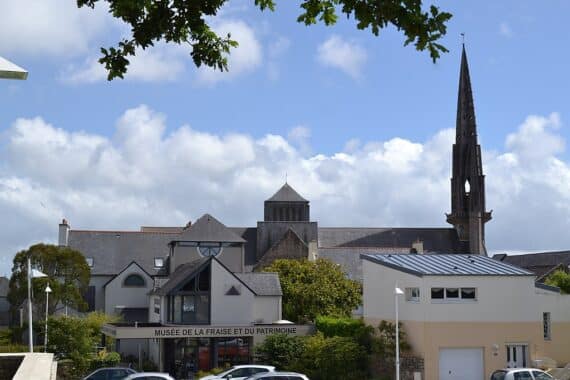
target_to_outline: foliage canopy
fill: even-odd
[[[314,321],[318,315],[349,317],[352,311],[361,304],[362,297],[361,292],[361,284],[348,278],[338,265],[322,258],[315,261],[279,259],[263,270],[278,273],[283,293],[283,318],[299,323]]]
[[[570,274],[562,270],[557,270],[548,277],[545,282],[548,285],[554,286],[560,288],[562,294],[570,294]]]
[[[79,251],[66,247],[42,244],[36,244],[25,250],[18,252],[13,260],[12,274],[10,279],[8,299],[12,307],[19,307],[27,298],[27,258],[30,257],[32,266],[47,275],[47,277],[32,279],[32,289],[35,305],[41,310],[45,310],[45,300],[44,291],[48,283],[52,291],[49,297],[49,306],[50,314],[54,312],[56,305],[60,304],[69,306],[79,310],[84,310],[87,306],[82,296],[86,292],[90,277],[90,269],[84,257]]]
[[[76,0],[78,7],[94,7],[97,2],[108,2],[110,13],[130,26],[132,34],[119,42],[116,47],[101,48],[103,57],[98,61],[103,64],[108,72],[108,79],[123,78],[129,64],[128,57],[134,56],[138,48],[146,49],[161,41],[179,44],[188,44],[191,51],[191,55],[196,66],[206,65],[223,71],[228,69],[227,56],[232,48],[237,47],[237,42],[231,39],[231,35],[219,36],[213,31],[208,23],[229,0],[172,0],[152,1],[130,0]],[[446,24],[453,15],[440,11],[438,7],[431,5],[427,11],[422,5],[422,0],[300,0],[301,13],[296,21],[308,25],[320,23],[330,26],[337,22],[339,12],[355,20],[357,29],[368,30],[377,37],[381,30],[391,25],[406,36],[404,45],[413,44],[418,51],[427,50],[434,62],[440,57],[440,53],[449,51],[438,42],[446,33]],[[254,0],[255,6],[262,11],[269,10],[274,11],[276,7],[275,0]]]

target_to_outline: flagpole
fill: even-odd
[[[29,342],[29,352],[33,354],[33,342],[32,321],[32,311],[31,288],[31,279],[32,275],[31,264],[31,260],[29,256],[28,255],[27,261],[28,269],[27,273],[28,289],[28,320]]]

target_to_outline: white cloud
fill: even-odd
[[[190,56],[191,47],[184,45],[158,44],[145,50],[141,49],[137,49],[136,56],[128,58],[130,62],[127,73],[125,75],[125,80],[131,81],[152,82],[164,82],[173,81],[179,79],[184,72],[186,67],[186,63],[190,62],[193,66]],[[102,64],[98,62],[99,57],[90,57],[86,59],[82,65],[71,65],[64,70],[61,75],[61,81],[74,84],[93,83],[104,81],[107,79],[107,72]]]
[[[499,27],[499,33],[503,36],[509,38],[513,36],[513,33],[511,28],[508,23],[504,22],[502,22]]]
[[[56,241],[57,223],[66,216],[74,228],[110,228],[135,229],[141,225],[182,225],[208,211],[230,226],[252,226],[263,216],[263,201],[278,189],[287,173],[289,183],[311,202],[313,218],[323,226],[446,226],[444,214],[450,207],[450,163],[454,132],[451,128],[440,131],[426,141],[412,141],[400,138],[367,142],[347,141],[345,151],[310,155],[300,147],[299,140],[307,143],[311,133],[304,125],[293,128],[288,136],[269,135],[256,139],[244,134],[214,135],[187,125],[166,129],[166,117],[143,105],[126,111],[117,121],[115,135],[109,137],[83,132],[70,132],[49,124],[43,118],[19,119],[0,137],[0,213],[5,219],[0,234],[0,273],[7,273],[12,255],[19,249],[38,241]],[[530,116],[507,138],[504,152],[483,152],[487,189],[487,207],[494,210],[493,220],[487,224],[487,246],[490,251],[560,249],[570,248],[570,163],[559,157],[564,149],[564,142],[558,132],[563,126],[559,115]]]
[[[362,69],[367,59],[367,54],[364,48],[353,42],[346,41],[341,37],[334,35],[318,46],[317,59],[323,65],[339,69],[355,79],[361,78]]]
[[[261,43],[257,39],[255,32],[251,27],[244,22],[239,20],[223,20],[213,24],[212,29],[220,36],[225,36],[230,33],[232,39],[238,42],[239,46],[230,50],[230,54],[228,58],[228,71],[224,72],[208,67],[200,67],[197,72],[197,80],[199,84],[212,85],[219,82],[232,80],[239,76],[244,75],[253,71],[260,66],[263,60],[263,51]]]
[[[105,6],[97,5],[95,9],[85,8],[78,9],[75,1],[47,0],[8,0],[2,2],[0,14],[0,44],[3,54],[14,53],[40,57],[51,56],[63,56],[67,57],[81,55],[87,51],[91,42],[106,31],[113,21]]]

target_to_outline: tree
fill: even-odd
[[[105,1],[109,4],[109,10],[112,15],[130,25],[131,36],[120,41],[116,47],[101,48],[103,56],[99,61],[108,70],[108,79],[123,78],[129,64],[128,57],[135,56],[137,48],[148,49],[161,40],[169,43],[188,44],[191,49],[191,55],[196,66],[206,65],[223,71],[228,69],[227,56],[232,48],[237,46],[237,42],[231,39],[231,35],[219,36],[211,29],[207,21],[216,15],[229,0],[173,0],[151,1],[129,0],[77,0],[78,7],[94,7],[97,2]],[[309,25],[321,22],[328,26],[335,24],[338,19],[337,11],[349,18],[353,17],[359,30],[368,29],[377,37],[382,29],[392,25],[407,37],[403,45],[414,44],[418,51],[427,50],[434,62],[440,57],[440,53],[449,51],[437,42],[446,34],[446,24],[453,15],[446,12],[441,12],[438,7],[431,5],[428,11],[422,8],[422,0],[302,0],[300,6],[301,12],[296,21]],[[255,5],[261,10],[275,10],[276,4],[274,0],[254,0]]]
[[[557,270],[547,277],[545,284],[553,286],[560,288],[562,294],[570,294],[570,274],[562,270]]]
[[[92,312],[81,318],[69,316],[62,316],[50,317],[48,323],[48,352],[54,353],[58,359],[70,359],[73,363],[73,371],[76,378],[81,377],[93,365],[92,360],[95,364],[103,362],[118,362],[117,358],[117,354],[113,354],[111,358],[107,358],[106,351],[102,353],[96,353],[96,347],[101,343],[101,327],[106,323],[116,321],[116,318],[107,315],[99,312]]]
[[[395,359],[396,351],[396,332],[395,323],[382,320],[378,327],[379,332],[378,337],[377,346],[375,347],[378,354],[388,359]],[[407,342],[406,333],[400,321],[398,327],[399,347],[401,351],[407,351],[411,349],[411,345]]]
[[[18,252],[14,258],[12,272],[9,285],[8,299],[13,308],[19,307],[27,298],[27,258],[30,257],[32,266],[44,273],[48,277],[32,279],[32,291],[34,295],[34,305],[40,310],[45,310],[45,300],[44,291],[48,283],[52,291],[49,297],[49,307],[50,313],[54,313],[56,305],[61,304],[69,306],[79,310],[84,310],[87,305],[82,296],[86,292],[90,277],[90,270],[84,257],[80,252],[67,247],[59,247],[54,245],[36,244],[25,250]]]
[[[361,304],[362,292],[360,283],[347,278],[338,265],[322,258],[316,261],[279,259],[263,270],[278,273],[283,293],[282,301],[284,318],[295,322],[302,323],[309,321],[314,321],[317,316],[326,315],[346,317],[350,316],[352,311]]]

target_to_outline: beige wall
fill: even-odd
[[[254,294],[235,277],[214,260],[212,262],[211,307],[211,325],[218,325],[229,324],[236,325],[247,324],[254,321]],[[225,295],[232,285],[240,291],[240,295]]]
[[[268,324],[281,319],[281,296],[256,296],[254,302],[254,313],[253,317],[255,322]]]

